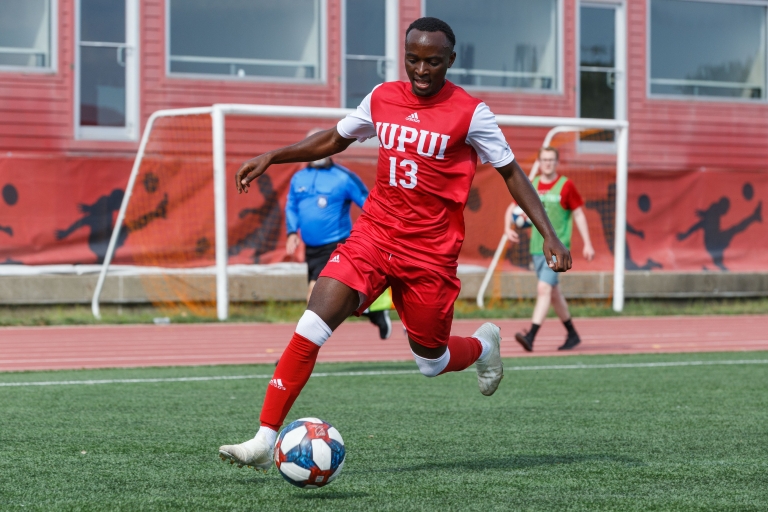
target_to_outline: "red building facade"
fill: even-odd
[[[0,234],[0,259],[10,263],[93,263],[87,230],[78,231],[79,203],[93,205],[125,184],[144,124],[154,110],[226,103],[266,104],[321,107],[353,106],[376,81],[406,79],[402,67],[402,43],[408,23],[425,14],[450,22],[457,36],[457,60],[450,78],[484,100],[496,114],[578,117],[614,117],[630,121],[628,221],[648,244],[631,252],[637,262],[656,261],[661,269],[754,269],[768,266],[765,259],[749,252],[768,243],[759,205],[768,197],[768,105],[766,89],[766,25],[768,1],[650,0],[601,1],[551,0],[536,1],[368,0],[195,1],[175,0],[12,0],[0,9],[0,184],[4,191],[0,211]],[[274,121],[256,129],[234,151],[244,155],[294,140],[300,131],[278,130]],[[573,163],[611,167],[611,142],[583,140],[566,149]],[[514,150],[533,151],[543,136],[511,131],[508,138]],[[589,217],[592,230],[599,236],[601,214],[595,207]],[[608,234],[597,249],[610,250]],[[484,258],[473,248],[468,262]],[[504,204],[485,212],[494,217]]]

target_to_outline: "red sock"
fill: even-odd
[[[450,336],[448,344],[448,349],[450,352],[450,359],[446,368],[439,374],[461,371],[472,365],[480,356],[482,352],[482,344],[476,338],[468,337]]]
[[[294,333],[293,337],[282,355],[274,372],[273,377],[268,386],[260,418],[261,425],[278,431],[293,404],[308,380],[314,367],[320,347],[299,334]]]

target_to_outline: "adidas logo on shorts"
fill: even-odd
[[[339,263],[340,261],[339,254],[335,255],[329,261],[329,263]]]
[[[281,379],[271,379],[269,383],[269,385],[273,386],[281,390],[287,390],[287,388],[283,386]]]
[[[414,112],[414,113],[406,117],[406,121],[409,121],[419,123],[420,121],[416,112]]]

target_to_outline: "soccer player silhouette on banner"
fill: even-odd
[[[2,195],[3,201],[7,206],[11,207],[15,206],[19,199],[18,192],[15,186],[11,184],[5,184],[2,189]],[[14,237],[14,232],[12,226],[6,226],[0,225],[0,232],[4,233],[9,237]],[[4,265],[9,264],[22,264],[22,262],[6,258],[6,260],[0,263]]]
[[[56,240],[62,240],[70,235],[75,231],[83,227],[89,227],[88,245],[90,249],[96,256],[98,264],[103,264],[113,229],[113,214],[119,210],[124,197],[124,191],[120,189],[115,189],[108,195],[102,196],[92,204],[81,204],[77,206],[84,216],[76,221],[66,229],[56,231]],[[142,229],[158,218],[166,218],[168,209],[169,197],[164,193],[162,198],[155,208],[131,220],[126,220],[122,227],[115,247],[115,251],[124,244],[129,234]],[[158,184],[156,176],[151,173],[147,173],[142,181],[147,192],[151,194],[157,190]]]
[[[124,191],[120,189],[115,189],[108,195],[99,197],[93,204],[81,204],[77,207],[84,215],[66,229],[56,231],[56,240],[63,240],[75,231],[83,227],[91,228],[88,238],[88,245],[90,249],[96,256],[96,264],[103,264],[113,228],[113,214],[119,210],[124,196]],[[123,245],[128,235],[128,229],[121,229],[115,250]]]
[[[286,253],[290,256],[294,255],[301,240],[305,245],[305,259],[308,271],[308,302],[318,278],[336,248],[348,238],[352,227],[350,208],[352,201],[361,209],[368,195],[368,189],[359,177],[348,169],[335,163],[330,156],[310,163],[294,175],[291,180],[285,209],[287,230]],[[392,331],[392,326],[389,314],[390,305],[383,309],[376,308],[373,303],[370,308],[363,313],[378,328],[381,339],[388,339]],[[376,302],[389,302],[389,290],[385,290],[381,300]],[[322,131],[316,128],[309,131],[307,137]]]
[[[239,213],[239,218],[243,219],[252,215],[257,218],[257,226],[228,249],[230,257],[238,254],[244,249],[249,248],[254,250],[252,257],[254,263],[259,264],[261,255],[277,249],[282,218],[282,214],[277,193],[274,189],[270,176],[262,176],[256,182],[263,199],[263,204],[257,208],[242,209]]]
[[[238,192],[247,192],[249,184],[273,164],[321,160],[345,150],[356,140],[364,140],[377,136],[380,144],[376,182],[347,241],[337,248],[321,273],[307,307],[269,382],[260,415],[260,427],[254,438],[241,444],[220,446],[219,453],[224,460],[265,470],[272,466],[276,434],[312,373],[320,348],[347,316],[362,313],[387,287],[391,287],[393,302],[407,331],[410,347],[420,372],[429,377],[461,371],[475,363],[480,393],[492,396],[503,377],[499,328],[491,323],[484,324],[470,337],[450,336],[454,307],[461,285],[456,273],[458,256],[464,237],[463,213],[478,158],[498,169],[510,193],[542,234],[542,250],[551,269],[561,272],[571,268],[571,255],[557,237],[535,190],[521,169],[487,105],[444,78],[456,59],[454,33],[446,23],[435,18],[420,18],[406,30],[404,63],[409,82],[388,82],[375,87],[355,111],[340,121],[336,127],[316,134],[296,144],[265,153],[244,163],[234,178]],[[233,405],[240,409],[251,406],[251,402]]]
[[[610,183],[608,187],[607,197],[604,199],[586,201],[586,208],[597,211],[600,217],[604,236],[608,247],[612,255],[614,252],[614,233],[616,199],[615,194],[616,183]],[[662,268],[661,264],[649,258],[644,265],[640,265],[634,262],[631,257],[630,247],[627,239],[625,243],[625,270],[651,270],[654,268]],[[648,195],[643,194],[638,199],[638,207],[644,214],[651,210],[651,201]],[[626,225],[626,233],[644,239],[644,231],[635,228],[627,222]]]
[[[11,184],[6,184],[2,190],[2,195],[4,203],[9,206],[13,206],[17,203],[18,199],[18,192],[15,186]],[[5,233],[12,238],[13,235],[13,230],[11,226],[4,226],[0,225],[0,231]]]
[[[726,197],[721,197],[718,201],[712,204],[705,210],[697,210],[696,214],[701,220],[689,228],[686,232],[677,234],[677,240],[682,241],[698,230],[703,230],[705,248],[716,266],[724,271],[728,270],[724,264],[724,251],[728,248],[734,236],[744,231],[754,222],[762,222],[762,200],[758,204],[753,213],[737,224],[725,230],[721,229],[720,223],[721,219],[730,210],[730,200]],[[754,192],[752,185],[747,182],[742,189],[742,196],[748,201],[753,198]]]

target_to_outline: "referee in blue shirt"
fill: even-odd
[[[293,255],[299,244],[299,233],[305,244],[309,283],[307,301],[311,295],[314,286],[321,272],[339,243],[343,243],[350,234],[352,225],[350,214],[350,208],[352,201],[361,209],[368,195],[368,191],[361,179],[349,170],[335,163],[329,158],[312,162],[292,177],[286,205],[286,222],[288,234],[286,246],[287,255]],[[387,339],[391,333],[391,323],[388,311],[367,312],[370,321],[379,327],[381,339]],[[314,130],[307,135],[313,135]]]

